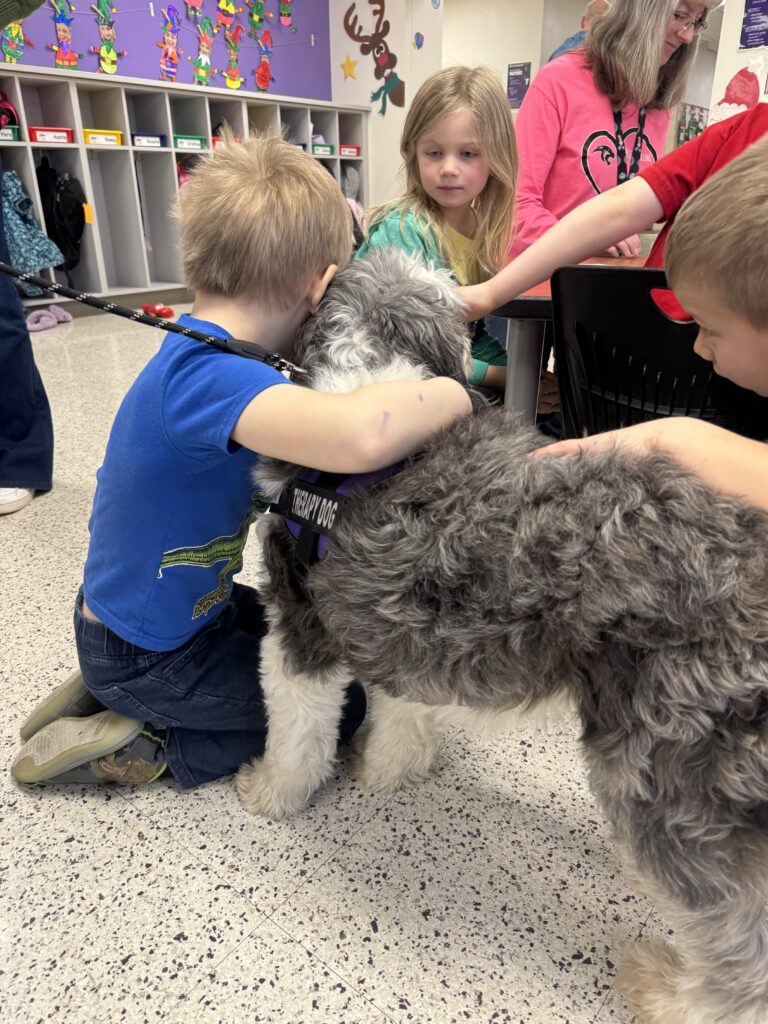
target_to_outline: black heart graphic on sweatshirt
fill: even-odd
[[[618,161],[618,141],[614,134],[604,129],[591,134],[584,143],[581,160],[583,170],[596,194],[600,194],[601,190],[597,184],[593,170],[600,162],[615,166]],[[638,130],[636,127],[623,132],[628,166],[631,161],[631,156]],[[644,132],[642,136],[643,144],[641,152],[646,149],[652,156],[654,163],[657,158],[657,153]]]

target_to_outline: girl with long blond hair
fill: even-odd
[[[393,245],[434,264],[451,270],[460,285],[476,284],[493,275],[499,268],[509,244],[514,202],[517,156],[514,128],[509,104],[497,76],[489,68],[447,67],[428,78],[415,95],[405,121],[400,146],[405,168],[406,190],[403,196],[370,212],[368,237],[357,253],[362,256],[371,246]],[[505,382],[506,354],[499,342],[487,333],[481,321],[474,332],[471,383],[502,390]]]
[[[708,11],[719,5],[719,0],[611,0],[610,5],[591,25],[583,47],[566,53],[541,68],[523,101],[516,124],[520,149],[521,167],[515,215],[515,234],[508,258],[517,256],[565,215],[589,199],[631,179],[662,156],[673,108],[681,99]],[[634,235],[608,250],[615,256],[639,255],[639,238]]]

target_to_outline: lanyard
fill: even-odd
[[[614,120],[618,158],[617,167],[617,185],[636,176],[639,170],[646,116],[646,108],[639,107],[637,132],[633,149],[630,167],[627,174],[625,138],[622,129],[622,112],[614,109]]]

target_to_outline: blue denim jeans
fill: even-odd
[[[229,601],[219,616],[181,647],[169,652],[154,652],[126,642],[102,624],[87,619],[82,612],[82,589],[77,596],[74,616],[76,641],[81,671],[88,690],[107,708],[166,729],[166,756],[170,770],[181,789],[189,789],[233,773],[243,763],[264,753],[267,733],[267,719],[259,680],[260,646],[268,630],[263,607],[254,589],[236,583]],[[353,682],[348,689],[340,730],[341,741],[348,741],[365,715],[365,694],[359,684]]]
[[[35,364],[21,300],[11,277],[0,273],[0,487],[18,487],[47,491],[52,488],[53,430],[50,408],[42,380]],[[10,263],[4,227],[2,205],[0,201],[0,262]],[[2,169],[0,165],[0,184],[2,180]]]

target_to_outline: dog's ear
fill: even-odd
[[[347,341],[346,356],[371,368],[389,363],[396,357],[402,362],[425,368],[431,375],[451,377],[465,383],[467,378],[470,341],[468,331],[460,316],[460,305],[454,291],[454,283],[448,271],[437,270],[395,248],[373,248],[361,259],[355,260],[337,274],[315,312],[304,324],[298,336],[294,352],[295,361],[310,373],[329,359],[332,345],[337,361],[343,357],[339,342]]]
[[[296,363],[305,368],[308,350],[318,341],[321,333],[321,319],[320,310],[322,306],[322,301],[317,310],[304,321],[297,335],[293,356]]]
[[[367,280],[366,294],[367,306],[364,315],[368,333],[377,338],[390,354],[396,354],[424,366],[434,375],[449,376],[462,381],[466,379],[469,342],[468,330],[461,318],[461,305],[455,291],[455,282],[449,272],[435,267],[394,247],[371,249],[357,264],[359,271]]]

